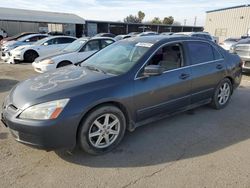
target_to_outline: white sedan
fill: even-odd
[[[49,54],[57,52],[61,50],[66,47],[69,43],[71,43],[77,39],[75,37],[65,36],[51,36],[53,37],[48,37],[38,41],[32,45],[22,46],[16,48],[10,51],[10,58],[9,63],[15,63],[21,61],[32,62],[38,57],[45,56]]]
[[[81,62],[96,52],[115,42],[116,41],[112,38],[104,37],[95,37],[90,39],[86,38],[81,38],[77,40],[70,44],[58,53],[52,54],[49,56],[44,56],[40,58],[38,58],[32,63],[32,67],[33,65],[35,71],[41,73],[56,69],[67,65],[74,64]]]

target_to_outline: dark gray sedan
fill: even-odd
[[[119,144],[127,130],[132,131],[138,126],[181,112],[206,104],[210,104],[216,109],[224,108],[228,103],[235,88],[241,83],[241,59],[236,55],[228,53],[223,49],[211,41],[191,37],[175,36],[149,36],[147,37],[136,37],[120,41],[105,48],[77,66],[70,66],[32,78],[22,82],[13,88],[3,103],[2,120],[9,129],[17,141],[46,149],[71,148],[78,142],[83,150],[92,154],[100,154],[110,151]]]

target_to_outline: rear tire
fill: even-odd
[[[125,133],[126,127],[126,121],[125,117],[123,113],[120,109],[116,107],[111,105],[106,105],[108,106],[103,106],[96,109],[90,112],[81,124],[78,133],[78,142],[82,150],[90,154],[94,155],[98,155],[106,153],[110,151],[116,147],[121,141]]]
[[[215,91],[211,105],[214,108],[219,110],[220,109],[225,108],[228,104],[230,100],[233,91],[233,87],[231,81],[227,78],[225,78],[219,83]]]
[[[31,63],[34,62],[37,57],[39,57],[38,53],[37,52],[32,50],[29,50],[25,52],[24,55],[24,61]]]

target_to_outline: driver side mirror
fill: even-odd
[[[42,45],[47,46],[48,46],[48,43],[46,42]]]
[[[30,39],[26,39],[25,42],[30,42]]]
[[[144,70],[143,75],[147,77],[161,75],[164,71],[163,67],[162,67],[159,65],[149,65],[145,67]]]

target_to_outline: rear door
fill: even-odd
[[[189,60],[192,73],[192,91],[191,102],[192,104],[210,99],[214,95],[214,90],[219,82],[224,78],[226,69],[226,65],[224,63],[224,58],[219,52],[216,48],[217,47],[212,45],[208,42],[204,41],[188,41],[184,43],[189,56],[190,62]]]
[[[179,110],[188,106],[190,103],[191,81],[190,83],[191,72],[190,67],[186,66],[186,57],[181,43],[174,43],[172,44],[168,44],[155,52],[155,53],[145,66],[141,69],[141,73],[138,74],[135,80],[134,88],[135,92],[134,102],[137,110],[136,114],[137,116],[137,121],[141,121],[145,119],[149,118],[155,115],[159,115],[163,113],[171,113]],[[156,76],[144,77],[142,73],[146,65],[159,65],[163,67],[165,71],[163,74]]]

